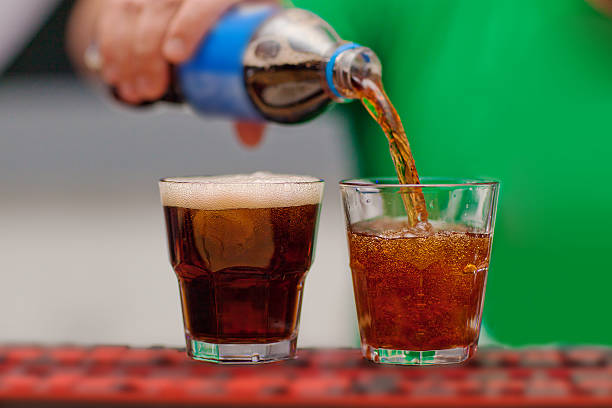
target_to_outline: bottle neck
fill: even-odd
[[[339,102],[359,98],[359,92],[361,88],[362,81],[367,78],[380,78],[382,72],[382,68],[379,60],[375,53],[370,49],[354,43],[347,43],[337,48],[330,58],[326,68],[326,74],[328,87],[335,100]]]

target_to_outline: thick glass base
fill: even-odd
[[[380,348],[375,348],[366,344],[362,344],[362,353],[365,358],[377,363],[405,365],[427,365],[454,364],[463,362],[467,360],[475,354],[477,347],[477,343],[466,347],[461,347],[450,349],[421,351],[399,350]]]
[[[187,336],[187,352],[190,357],[196,360],[216,363],[221,364],[253,364],[266,363],[295,358],[297,339],[295,338],[278,342],[265,344],[220,344],[210,343],[193,339]]]

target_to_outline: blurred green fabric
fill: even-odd
[[[612,236],[612,187],[607,184],[612,178],[612,22],[581,0],[293,0],[296,6],[310,9],[331,23],[343,38],[372,47],[382,59],[384,84],[404,123],[421,176],[492,177],[502,182],[492,261],[489,272],[484,322],[488,332],[495,340],[508,345],[588,343],[612,345]],[[359,103],[341,107],[350,115],[361,175],[373,176],[394,174],[384,135]]]

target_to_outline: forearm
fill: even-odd
[[[611,17],[612,17],[612,0],[586,0],[591,4],[597,9]]]
[[[75,67],[82,73],[88,73],[84,63],[84,57],[86,49],[95,41],[98,17],[100,13],[105,0],[80,0],[73,9],[69,22],[66,34],[66,45],[68,53]]]

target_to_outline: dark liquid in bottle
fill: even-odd
[[[331,102],[321,83],[320,72],[324,65],[320,60],[306,61],[266,67],[245,66],[245,80],[246,88],[251,100],[259,111],[266,119],[282,123],[294,123],[307,121],[318,116],[328,107]]]
[[[296,336],[304,280],[311,263],[318,210],[319,205],[303,205],[292,207],[227,209],[223,210],[206,210],[175,207],[164,207],[168,232],[171,262],[179,280],[185,328],[192,339],[213,343],[268,343],[290,339]]]

